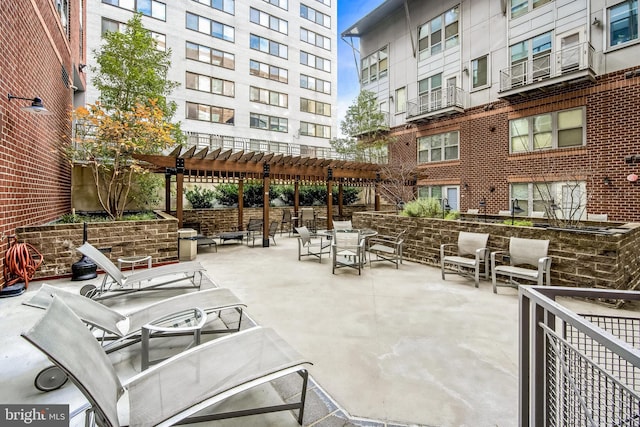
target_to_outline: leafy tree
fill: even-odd
[[[384,113],[380,111],[375,93],[368,91],[361,91],[352,105],[348,107],[345,117],[340,124],[341,133],[348,137],[335,139],[330,142],[333,149],[344,157],[362,161],[373,161],[386,156],[386,148],[391,140],[388,135],[388,126],[386,122]]]
[[[179,84],[166,79],[170,63],[171,50],[163,52],[156,49],[156,43],[149,31],[142,27],[140,14],[136,14],[128,23],[124,32],[110,32],[104,35],[105,43],[95,53],[97,66],[91,68],[96,74],[92,81],[100,91],[99,101],[73,111],[76,122],[75,143],[67,152],[72,160],[86,163],[91,167],[99,201],[104,210],[113,219],[119,219],[133,198],[132,185],[135,175],[148,173],[140,162],[134,159],[134,154],[154,154],[184,141],[179,124],[170,123],[175,109],[175,104],[166,102],[166,96]],[[153,194],[147,187],[147,194]]]

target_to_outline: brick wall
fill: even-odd
[[[72,18],[70,23],[73,35],[70,40],[64,32],[53,1],[49,0],[5,1],[0,8],[0,71],[0,175],[0,266],[3,261],[7,243],[6,236],[14,234],[16,227],[49,222],[70,210],[70,165],[61,153],[61,149],[70,143],[71,125],[69,118],[73,91],[70,87],[70,77],[73,73],[72,47],[78,44],[79,0],[71,1]],[[40,97],[51,114],[47,116],[31,114],[20,109],[31,104],[29,100],[7,100],[7,93],[27,98]]]
[[[162,217],[156,220],[140,221],[126,221],[95,223],[88,223],[87,238],[89,243],[98,248],[109,248],[111,252],[105,254],[116,264],[118,257],[140,255],[151,255],[153,263],[164,263],[177,261],[177,219],[159,212]],[[44,262],[36,273],[35,278],[39,279],[71,275],[71,266],[80,259],[82,255],[74,249],[83,244],[83,224],[60,224],[51,225],[18,227],[15,232],[19,240],[31,244],[43,254]]]
[[[488,246],[491,251],[508,250],[510,236],[517,237],[550,240],[549,254],[552,258],[551,277],[552,285],[607,288],[612,289],[633,289],[640,284],[640,253],[637,249],[640,245],[640,224],[628,224],[624,226],[629,229],[628,233],[609,235],[583,233],[575,231],[529,227],[514,227],[509,225],[463,221],[449,221],[427,218],[412,218],[373,212],[358,212],[353,216],[354,226],[361,228],[372,228],[383,234],[393,234],[405,229],[404,254],[406,258],[424,264],[439,266],[439,245],[445,243],[456,243],[459,231],[490,233]]]
[[[559,182],[579,178],[586,181],[588,198],[587,211],[593,213],[607,213],[611,221],[640,221],[640,183],[630,184],[625,178],[631,173],[640,174],[640,163],[627,164],[624,158],[633,155],[640,155],[640,111],[637,106],[640,95],[640,77],[627,78],[625,74],[629,69],[599,77],[595,82],[585,82],[565,87],[547,87],[544,92],[532,93],[525,97],[497,101],[482,107],[468,109],[465,113],[445,118],[433,119],[425,123],[395,128],[392,133],[398,140],[390,146],[390,161],[416,162],[417,155],[416,138],[451,131],[460,131],[459,160],[419,165],[421,178],[417,185],[460,185],[460,211],[477,208],[483,196],[487,201],[487,212],[491,214],[509,208],[509,187],[511,182],[530,182],[546,177],[548,183],[555,177]],[[584,106],[586,110],[586,145],[582,147],[509,155],[509,119],[556,111]],[[611,186],[604,183],[604,177],[610,178]],[[488,191],[493,186],[496,192]]]

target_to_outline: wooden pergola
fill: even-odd
[[[294,184],[294,212],[299,213],[299,184],[327,184],[327,228],[331,229],[333,208],[332,191],[335,184],[339,186],[338,194],[339,214],[342,215],[343,186],[375,187],[375,209],[379,211],[380,205],[379,185],[380,179],[380,166],[376,164],[332,159],[314,158],[271,153],[224,150],[220,148],[211,151],[207,148],[196,151],[197,147],[193,146],[182,154],[182,146],[167,155],[134,155],[136,159],[151,164],[153,172],[165,174],[166,212],[171,211],[170,187],[172,176],[176,175],[176,213],[180,228],[183,223],[183,190],[184,182],[207,182],[211,183],[228,182],[238,183],[238,229],[243,231],[243,185],[246,180],[262,180],[264,189],[263,200],[263,224],[268,224],[269,214],[269,188],[271,184]],[[268,226],[263,226],[263,247],[269,247]]]

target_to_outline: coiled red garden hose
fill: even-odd
[[[43,255],[34,247],[28,243],[17,243],[14,236],[14,240],[6,251],[3,268],[3,274],[5,282],[0,288],[7,287],[19,282],[24,282],[26,288],[29,282],[34,276],[36,271],[43,262]]]

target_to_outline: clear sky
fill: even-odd
[[[385,0],[338,0],[338,101],[338,132],[340,136],[340,123],[343,119],[347,108],[353,103],[359,92],[359,84],[353,52],[351,47],[341,39],[340,34],[349,27],[380,5]],[[353,38],[354,43],[358,42],[357,38]]]

